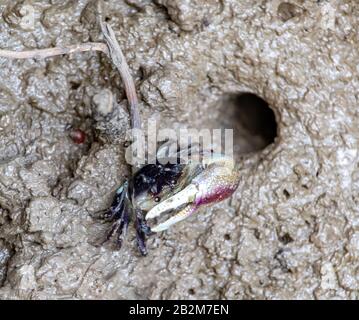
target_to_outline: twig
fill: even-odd
[[[141,123],[140,116],[138,108],[138,101],[135,87],[133,79],[131,75],[130,70],[116,38],[113,30],[109,24],[100,21],[101,28],[108,46],[109,53],[108,53],[111,60],[118,70],[120,74],[125,87],[126,95],[130,106],[131,122],[131,129],[141,129]]]
[[[6,50],[0,50],[0,57],[3,57],[13,59],[41,59],[55,56],[60,55],[69,54],[78,52],[95,51],[100,51],[108,55],[108,48],[106,44],[102,43],[84,43],[82,44],[69,46],[67,47],[57,47],[45,49],[38,49],[18,52],[14,51]]]

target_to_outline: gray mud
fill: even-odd
[[[0,298],[23,299],[164,299],[214,298],[219,299],[309,299],[322,298],[357,299],[359,295],[359,116],[358,112],[359,64],[359,4],[355,1],[308,1],[196,0],[192,1],[108,0],[103,16],[114,29],[133,73],[141,102],[142,118],[161,117],[161,126],[173,128],[188,127],[236,128],[235,145],[241,172],[240,186],[232,198],[198,214],[148,241],[149,255],[144,258],[139,256],[130,233],[127,243],[119,252],[109,243],[99,247],[98,239],[109,226],[92,217],[95,212],[108,206],[115,189],[129,172],[124,159],[123,141],[129,125],[124,92],[120,78],[105,56],[99,53],[76,54],[43,60],[11,61],[0,57]],[[24,22],[23,1],[1,0],[0,5],[0,48],[21,50],[102,40],[96,21],[96,1],[25,1],[34,8],[34,28]],[[278,135],[273,144],[267,145],[256,132],[247,131],[247,111],[233,117],[236,99],[230,98],[245,92],[256,94],[268,102],[276,116]],[[84,144],[75,144],[68,133],[71,128],[81,128],[88,137]]]

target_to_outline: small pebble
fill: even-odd
[[[97,110],[101,115],[105,116],[112,112],[113,111],[114,101],[112,92],[108,89],[103,89],[93,97],[93,102],[95,105]]]

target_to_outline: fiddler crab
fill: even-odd
[[[201,208],[221,201],[231,196],[238,186],[239,175],[232,157],[207,151],[197,145],[191,145],[181,150],[173,147],[173,142],[168,141],[159,148],[156,155],[156,163],[144,165],[132,171],[132,177],[124,182],[117,190],[111,206],[103,212],[104,219],[114,222],[106,237],[106,241],[115,235],[117,244],[120,248],[130,221],[134,215],[137,245],[141,254],[146,256],[147,252],[145,241],[146,236],[162,231],[194,214]],[[132,128],[140,129],[141,125],[136,92],[134,83],[124,56],[121,51],[110,25],[102,24],[102,30],[109,49],[109,56],[119,71],[124,84],[130,111]],[[147,221],[158,219],[166,214],[173,214],[170,218],[154,226],[148,226]],[[184,157],[186,161],[182,161]]]
[[[163,152],[168,150],[168,143],[158,149],[156,164],[148,164],[137,170],[131,179],[127,180],[117,190],[111,206],[104,214],[106,219],[113,222],[113,226],[107,236],[107,240],[117,234],[117,243],[120,247],[132,216],[135,215],[135,223],[137,246],[142,255],[146,255],[147,251],[145,243],[146,236],[163,231],[192,215],[200,209],[221,201],[231,196],[238,186],[239,176],[232,158],[224,155],[210,152],[199,151],[195,161],[190,159],[187,163],[181,163],[181,156],[183,150],[163,158]],[[151,227],[147,223],[147,221],[159,219],[166,214],[173,214],[168,219]],[[193,149],[190,145],[189,150]]]

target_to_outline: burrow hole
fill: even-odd
[[[273,111],[269,106],[267,102],[257,95],[250,93],[242,93],[238,94],[230,94],[225,96],[220,104],[219,115],[220,127],[228,129],[233,129],[234,155],[237,157],[262,150],[274,142],[277,135],[277,124],[275,115]]]

